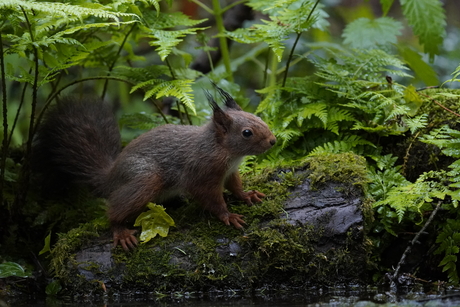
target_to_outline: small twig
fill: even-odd
[[[299,40],[301,36],[302,32],[299,33],[298,32],[294,43],[291,49],[288,60],[287,61],[286,68],[282,84],[283,88],[285,86],[287,78],[289,67],[292,60],[293,54]],[[320,1],[321,0],[317,0],[309,14],[306,20],[309,21],[312,15]]]
[[[45,111],[54,99],[65,89],[76,84],[92,80],[96,80],[107,79],[119,81],[127,83],[131,85],[134,83],[128,80],[112,76],[96,76],[94,77],[88,77],[73,81],[62,87],[49,97],[39,115],[36,122],[36,126],[35,129],[37,129]],[[157,105],[152,98],[153,103],[166,123],[168,123],[168,121],[165,115],[162,111],[160,107],[157,106]]]
[[[420,130],[413,138],[406,151],[406,154],[403,159],[404,163],[403,161],[402,172],[404,176],[406,172],[406,169],[408,162],[410,154],[410,151],[412,146],[417,139],[420,133]]]
[[[416,90],[417,92],[428,89],[433,89],[440,88],[440,86],[427,86],[429,87],[425,87],[417,89]]]
[[[39,83],[39,51],[37,47],[33,45],[34,78],[32,85],[32,99],[31,104],[28,136],[20,176],[20,186],[17,192],[15,202],[15,210],[19,210],[21,206],[24,206],[29,187],[30,171],[30,162],[32,147],[33,138],[35,130],[36,121],[35,120],[37,106]],[[31,41],[35,43],[34,30],[26,12],[24,8],[20,6],[23,13],[30,36]]]
[[[425,224],[412,240],[404,252],[399,262],[391,279],[390,287],[393,292],[396,292],[397,288],[397,286],[395,280],[397,279],[401,266],[404,262],[411,249],[411,248],[416,242],[417,244],[419,236],[425,232],[425,230],[432,221],[434,217],[439,209],[443,201],[439,201]]]
[[[25,98],[25,94],[28,87],[29,83],[24,83],[23,89],[22,90],[21,97],[19,103],[12,126],[11,125],[10,135],[9,135],[7,148],[9,148],[9,146],[12,140],[14,131],[16,127],[22,108],[24,104]],[[30,68],[29,73],[30,75],[32,70]]]
[[[136,25],[137,24],[133,24],[132,26],[126,34],[121,44],[120,45],[118,50],[112,62],[109,67],[107,76],[108,75],[109,76],[113,70],[117,61],[117,60],[123,49],[124,45],[126,42],[129,36],[134,29]],[[101,99],[104,99],[107,91],[109,79],[106,79],[104,83],[103,91],[102,92]]]
[[[2,78],[1,79],[2,94],[3,116],[3,129],[4,137],[2,147],[2,152],[0,166],[1,166],[0,175],[0,207],[3,202],[3,188],[4,180],[5,176],[6,162],[8,147],[8,115],[7,98],[7,94],[5,72],[4,55],[3,46],[3,42],[0,34],[0,69]]]
[[[441,107],[442,108],[458,117],[460,117],[460,114],[457,113],[444,106],[440,103],[431,97],[427,95],[420,93],[420,95],[422,95],[430,99],[435,103]]]

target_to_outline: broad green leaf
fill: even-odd
[[[417,77],[421,79],[425,84],[429,86],[438,85],[439,81],[435,71],[432,67],[425,62],[420,54],[409,47],[408,46],[398,45],[398,49],[400,54],[409,66],[415,73]]]
[[[45,292],[48,295],[53,296],[57,295],[62,288],[62,287],[59,281],[57,280],[53,280],[53,281],[49,283],[46,287]]]
[[[445,28],[446,24],[446,18],[444,10],[442,7],[442,2],[438,0],[400,0],[403,12],[409,24],[413,29],[414,34],[418,36],[420,44],[424,46],[424,52],[429,54],[430,61],[434,61],[434,55],[439,54],[439,46],[443,43],[443,39],[446,34]]]
[[[45,243],[43,248],[39,253],[39,255],[41,255],[47,252],[50,252],[50,247],[51,231],[45,239]]]
[[[397,38],[401,33],[402,25],[400,22],[388,17],[383,17],[372,20],[365,18],[360,18],[347,25],[342,35],[344,38],[344,44],[350,45],[353,48],[364,49],[373,48],[377,48],[380,46],[385,46],[389,44],[393,44],[397,42]]]
[[[1,264],[0,265],[0,278],[4,278],[13,276],[22,277],[28,277],[28,275],[22,266],[16,263],[12,262],[6,262]]]
[[[415,116],[423,103],[423,101],[420,97],[416,90],[416,88],[412,85],[410,85],[405,88],[404,93],[404,100],[406,101],[406,105],[409,107],[409,111],[406,113],[411,116]]]
[[[393,4],[394,0],[380,0],[380,1],[382,8],[383,14],[385,17],[388,13],[390,9]]]
[[[171,226],[175,226],[173,219],[166,213],[164,207],[149,202],[148,207],[150,210],[139,215],[135,222],[134,226],[142,226],[142,231],[140,237],[141,240],[144,244],[157,235],[164,237],[168,236],[169,229]]]

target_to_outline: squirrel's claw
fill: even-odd
[[[242,219],[243,215],[236,214],[232,213],[228,213],[228,215],[227,215],[223,218],[222,219],[225,224],[228,225],[232,224],[235,228],[240,229],[244,228],[243,227],[242,224],[246,224],[244,220]]]
[[[113,232],[113,247],[116,247],[119,243],[125,251],[130,251],[128,250],[133,249],[137,246],[138,242],[137,239],[134,235],[138,231],[134,230],[125,229],[121,230],[118,230]]]
[[[243,199],[248,205],[252,205],[255,201],[255,203],[262,202],[261,198],[265,197],[266,195],[256,190],[252,190],[247,192],[246,192],[244,197]]]

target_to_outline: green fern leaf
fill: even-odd
[[[332,141],[333,142],[327,142],[314,148],[309,155],[321,155],[331,153],[335,153],[354,152],[359,154],[357,148],[360,146],[368,146],[375,147],[375,145],[359,136],[355,135],[347,135],[341,139]]]
[[[252,25],[251,28],[241,28],[234,31],[226,32],[226,36],[236,41],[244,43],[252,43],[263,42],[269,45],[277,57],[278,61],[281,61],[283,52],[285,48],[283,41],[287,40],[289,34],[294,33],[299,34],[306,31],[315,24],[324,25],[327,15],[318,6],[311,15],[315,3],[312,1],[295,1],[289,0],[266,3],[257,0],[255,1],[249,1],[248,5],[258,10],[262,10],[269,15],[270,20],[261,20],[262,23]]]
[[[157,99],[164,97],[172,96],[176,97],[187,107],[196,115],[196,111],[193,102],[193,94],[192,85],[194,80],[185,79],[177,80],[172,80],[168,81],[160,79],[154,79],[144,82],[140,83],[131,89],[131,93],[137,89],[143,87],[152,87],[148,90],[147,90],[144,96],[144,101],[155,95]]]
[[[454,130],[446,125],[442,127],[431,131],[428,135],[424,135],[421,139],[421,141],[426,143],[435,145],[439,147],[445,155],[457,158],[460,158],[460,131]]]
[[[460,79],[458,78],[460,75],[460,65],[459,65],[452,74],[453,76],[452,78],[444,82],[443,85],[447,82],[460,82]]]
[[[427,127],[428,123],[428,116],[427,114],[423,114],[414,118],[407,118],[405,121],[411,132],[413,134],[417,131],[426,127]]]
[[[280,141],[281,139],[281,144],[280,149],[284,149],[285,148],[294,140],[303,135],[302,131],[289,129],[285,129],[280,131],[276,130],[274,132],[276,136]]]
[[[160,56],[161,60],[164,61],[168,55],[172,52],[172,49],[182,42],[184,37],[191,34],[196,34],[197,31],[207,29],[205,28],[188,28],[188,29],[172,31],[173,30],[167,31],[165,30],[153,29],[150,31],[151,35],[146,36],[155,39],[148,43],[152,46],[156,46],[156,50]]]
[[[149,26],[143,30],[148,33],[147,37],[154,39],[148,43],[155,47],[163,62],[170,53],[171,53],[173,48],[183,41],[183,38],[187,35],[196,34],[198,31],[206,29],[206,27],[200,27],[172,30],[170,29],[178,26],[185,27],[189,27],[203,22],[206,19],[200,20],[193,20],[183,13],[177,12],[173,13],[145,14],[145,18]]]
[[[297,122],[298,126],[301,126],[304,119],[311,119],[312,116],[315,116],[320,119],[323,124],[324,127],[326,127],[328,118],[327,104],[320,102],[317,103],[310,103],[305,105],[303,109],[298,112],[297,117]]]

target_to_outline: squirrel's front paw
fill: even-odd
[[[243,199],[248,205],[252,205],[255,201],[255,203],[262,202],[261,198],[265,197],[266,195],[256,190],[252,190],[244,193]]]
[[[240,229],[244,227],[240,224],[245,224],[244,220],[242,219],[243,215],[235,214],[233,213],[229,213],[224,216],[220,219],[227,225],[228,225],[232,224],[235,228]]]
[[[138,242],[137,239],[134,235],[138,231],[125,228],[124,229],[114,230],[113,233],[113,247],[116,247],[119,243],[125,251],[130,251],[128,250],[133,249],[137,246]]]

